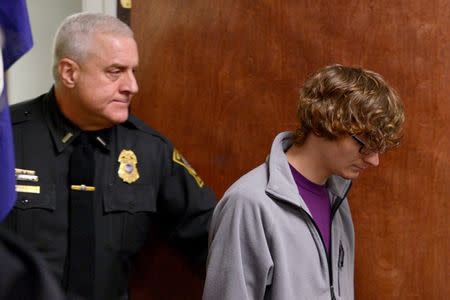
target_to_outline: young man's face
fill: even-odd
[[[376,167],[379,163],[379,155],[375,152],[368,154],[360,154],[361,144],[350,136],[346,136],[333,141],[328,141],[328,147],[324,150],[325,157],[330,173],[336,175],[349,179],[353,179],[359,176],[360,172],[361,172],[370,166]]]
[[[138,92],[138,86],[135,77],[134,72],[138,64],[138,54],[136,42],[133,38],[109,34],[95,34],[90,42],[90,48],[88,56],[83,62],[79,64],[79,71],[76,85],[77,101],[74,105],[78,105],[85,119],[86,124],[93,128],[100,129],[110,127],[115,124],[121,123],[127,120],[132,96]]]

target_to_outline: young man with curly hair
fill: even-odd
[[[346,196],[353,180],[366,168],[379,166],[380,154],[399,145],[404,117],[403,105],[395,92],[378,73],[359,68],[334,65],[321,69],[307,80],[301,89],[298,107],[299,128],[294,132],[280,133],[274,140],[269,157],[265,163],[245,175],[229,188],[215,210],[211,225],[207,276],[203,300],[238,299],[274,299],[279,300],[302,299],[354,299],[354,230],[348,202]]]

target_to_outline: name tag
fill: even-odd
[[[16,192],[28,193],[39,194],[40,194],[40,186],[36,186],[20,185],[16,185]]]

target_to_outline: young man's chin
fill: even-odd
[[[342,177],[345,179],[349,179],[350,180],[355,179],[359,176],[360,172],[361,171],[351,170],[353,171],[346,172],[340,175]]]

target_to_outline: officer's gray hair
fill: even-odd
[[[115,17],[100,13],[94,13],[85,12],[72,15],[66,18],[57,30],[54,41],[53,54],[53,67],[52,69],[54,80],[59,81],[58,64],[61,58],[69,58],[81,63],[86,57],[88,53],[90,45],[90,39],[94,33],[115,34],[121,36],[129,37],[133,38],[133,33],[130,27]]]

